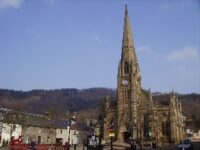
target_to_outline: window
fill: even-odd
[[[166,122],[164,120],[162,123],[162,134],[165,135],[166,135]]]
[[[38,142],[36,143],[40,144],[41,142],[41,136],[38,136]]]
[[[166,123],[166,135],[169,136],[170,136],[171,126],[170,127],[170,122],[168,120]]]
[[[130,91],[129,89],[124,89],[123,93],[124,95],[124,99],[128,100],[128,98],[129,100],[131,96]]]
[[[12,125],[11,129],[12,127],[12,131],[15,131],[16,129],[16,125],[14,125],[16,124]]]
[[[129,91],[128,89],[127,96],[129,100],[131,97],[130,89]]]
[[[148,116],[149,118],[148,114],[144,114],[144,137],[148,139],[149,137],[149,121]]]
[[[124,66],[124,74],[129,74],[129,65],[127,61],[125,61]]]

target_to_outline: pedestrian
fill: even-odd
[[[73,140],[74,150],[76,150],[76,149],[78,142],[78,135],[76,133],[73,137]]]
[[[83,138],[83,150],[85,150],[86,142],[85,138],[84,140]]]
[[[35,150],[36,148],[35,147],[36,143],[34,138],[31,142],[30,146],[30,150]]]

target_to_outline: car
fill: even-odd
[[[188,139],[181,141],[180,144],[177,145],[177,150],[193,150],[193,146],[192,142]]]

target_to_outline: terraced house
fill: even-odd
[[[69,144],[73,144],[72,142],[73,136],[78,136],[79,137],[81,142],[84,141],[81,139],[85,138],[80,131],[81,131],[85,130],[79,128],[83,126],[82,125],[76,124],[74,123],[72,127],[69,122],[69,120],[64,119],[52,118],[48,116],[44,115],[40,115],[27,113],[16,111],[9,109],[0,108],[0,114],[1,118],[0,123],[0,146],[5,146],[9,144],[11,139],[18,139],[22,137],[22,140],[24,144],[29,144],[34,141],[37,144],[54,144],[65,145],[67,141]]]

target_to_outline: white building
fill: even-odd
[[[56,129],[56,143],[59,144],[65,145],[66,141],[67,142],[71,145],[74,144],[73,139],[75,139],[75,137],[78,137],[78,141],[80,141],[79,136],[80,138],[79,133],[81,132],[79,132],[77,124],[72,120],[71,121],[67,120],[59,119],[54,119],[54,125]]]
[[[59,144],[65,145],[66,141],[67,142],[71,145],[79,143],[79,132],[78,130],[73,128],[74,129],[70,129],[69,125],[67,128],[57,128],[56,131],[56,143]],[[75,142],[76,137],[78,137],[78,140]]]
[[[79,131],[75,129],[70,129],[70,133],[69,140],[70,138],[69,143],[71,145],[75,144],[74,143],[73,139],[75,139],[75,137],[78,137],[78,143],[77,141],[78,145],[80,143],[79,136]]]
[[[18,124],[14,124],[6,123],[1,122],[0,125],[1,132],[0,145],[1,147],[3,144],[4,143],[10,144],[9,143],[12,136],[14,139],[18,139],[19,137],[20,135],[21,137],[22,131],[22,126]]]
[[[66,142],[69,142],[70,136],[70,130],[69,126],[66,128],[57,128],[56,131],[56,143],[58,143],[64,145],[65,145]]]

